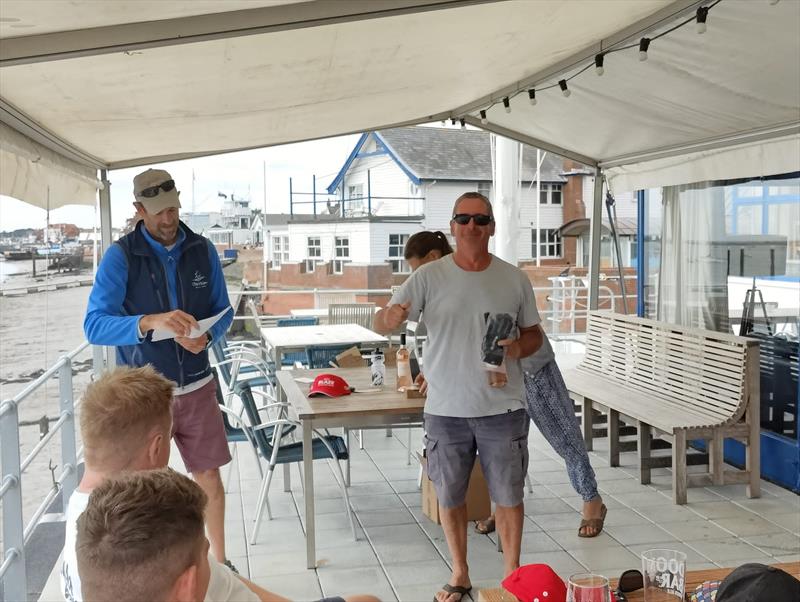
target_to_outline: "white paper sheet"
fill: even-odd
[[[189,335],[189,338],[196,338],[205,333],[227,312],[232,308],[230,306],[213,316],[198,321],[199,328],[193,328]],[[154,329],[151,339],[154,342],[175,338],[176,334],[172,331],[168,329]]]

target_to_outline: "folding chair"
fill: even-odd
[[[269,489],[276,465],[303,462],[303,442],[283,443],[285,434],[279,426],[299,427],[299,422],[284,418],[262,422],[249,383],[243,382],[236,385],[236,391],[243,404],[248,424],[240,421],[240,426],[250,430],[260,455],[268,464],[267,472],[263,477],[259,492],[254,529],[249,542],[254,545],[257,539],[265,505],[268,519],[272,519],[268,499]],[[349,459],[348,450],[342,437],[322,434],[315,429],[316,437],[312,439],[312,456],[314,460],[323,459],[333,459],[335,470],[334,475],[341,490],[354,539],[357,540],[356,531],[340,461]]]

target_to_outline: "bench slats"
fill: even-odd
[[[634,388],[641,388],[684,407],[689,403],[711,419],[709,424],[726,422],[736,416],[743,403],[742,390],[745,376],[744,361],[747,340],[696,329],[684,329],[643,319],[598,312],[592,316],[587,329],[587,353],[580,367]]]
[[[752,339],[607,312],[592,311],[587,322],[587,345],[584,358],[577,368],[563,372],[567,388],[583,405],[583,413],[590,416],[595,404],[608,413],[609,465],[619,465],[619,418],[638,427],[639,470],[642,483],[649,483],[652,465],[650,437],[657,436],[672,442],[673,498],[676,503],[686,503],[686,485],[701,481],[722,484],[733,481],[748,483],[748,497],[759,496],[759,343]],[[696,438],[709,440],[709,474],[689,482],[687,471],[687,441]],[[727,436],[744,440],[746,447],[746,466],[743,474],[732,479],[723,467],[722,442]],[[584,417],[584,437],[590,450],[593,436],[591,425]]]

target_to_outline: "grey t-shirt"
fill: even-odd
[[[533,354],[521,359],[521,366],[523,371],[530,376],[535,376],[542,368],[555,359],[554,351],[548,337],[543,333],[543,342],[539,349]]]
[[[486,332],[485,313],[507,313],[519,328],[528,328],[540,322],[531,283],[523,272],[516,267],[493,256],[489,267],[482,271],[474,272],[463,270],[456,265],[451,254],[441,259],[425,265],[412,274],[392,298],[390,305],[410,301],[409,320],[418,320],[422,311],[429,335],[424,357],[424,372],[429,385],[424,412],[435,415],[461,417],[477,417],[493,415],[524,408],[521,367],[519,360],[506,360],[508,383],[502,388],[491,388],[482,361],[481,345]]]

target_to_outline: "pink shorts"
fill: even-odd
[[[229,462],[231,458],[225,433],[222,416],[216,396],[216,383],[213,379],[199,389],[173,398],[172,406],[173,420],[172,434],[187,470],[192,473],[216,469]]]

